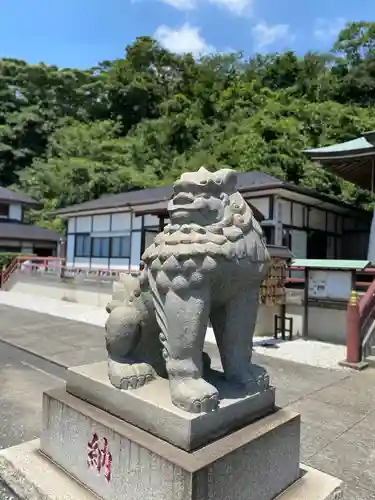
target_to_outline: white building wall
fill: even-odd
[[[75,235],[73,234],[68,234],[66,244],[66,265],[69,267],[73,267],[74,263],[74,259],[75,239]]]
[[[117,270],[130,270],[130,263],[129,259],[121,258],[111,258],[110,261],[110,269]],[[137,269],[135,270],[139,269],[139,263]]]
[[[132,270],[136,270],[139,269],[140,262],[141,242],[141,231],[135,232],[135,230],[132,234],[131,249],[131,257],[130,266]]]
[[[20,204],[13,203],[9,205],[9,219],[13,219],[15,220],[22,221],[22,205]]]
[[[274,217],[275,223],[275,245],[278,246],[282,246],[283,238],[283,209],[282,200],[280,199],[276,199],[275,206],[275,213]]]
[[[104,214],[106,215],[97,215],[93,216],[92,225],[92,231],[95,232],[103,232],[110,231],[110,228],[111,218],[109,214]]]
[[[268,220],[270,215],[270,197],[264,197],[254,198],[250,197],[252,198],[248,198],[248,201],[262,213],[266,220]]]
[[[138,229],[138,230],[142,228],[142,217],[140,216],[135,216],[133,213],[132,220],[132,229]]]
[[[281,199],[279,202],[281,206],[281,211],[282,223],[288,225],[292,225],[292,205],[290,201],[289,200]]]
[[[76,231],[76,218],[74,217],[68,219],[68,233],[75,233]]]
[[[301,227],[305,226],[305,207],[302,205],[298,203],[293,203],[292,216],[292,225],[296,226],[297,227]]]
[[[144,218],[144,227],[158,227],[159,225],[159,217],[152,215],[145,215]]]
[[[74,262],[74,267],[87,269],[85,268],[90,268],[90,258],[86,257],[75,257]]]
[[[108,258],[102,258],[92,257],[91,259],[91,263],[89,264],[92,269],[97,269],[104,270],[108,268]]]
[[[99,269],[106,269],[135,270],[139,270],[140,263],[141,241],[142,217],[138,217],[130,212],[118,212],[110,214],[101,214],[89,216],[81,216],[69,218],[67,222],[68,230],[66,249],[66,263],[68,267],[73,267]],[[89,234],[93,238],[101,238],[123,236],[131,235],[131,253],[130,258],[94,257],[75,257],[75,241],[77,233]],[[144,216],[144,224],[153,227],[159,227],[159,218],[156,216]]]
[[[80,233],[90,233],[91,231],[91,220],[92,220],[91,216],[83,216],[81,217],[77,217],[76,220],[76,227],[75,232]]]
[[[322,230],[324,231],[326,227],[326,212],[322,210],[319,210],[314,208],[310,208],[309,213],[309,228],[312,229]]]
[[[132,214],[129,212],[125,213],[116,213],[112,214],[111,232],[112,231],[130,231],[132,226]],[[138,218],[141,222],[142,218]]]

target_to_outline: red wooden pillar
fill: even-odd
[[[355,364],[361,362],[361,346],[360,323],[360,316],[358,300],[358,295],[356,291],[352,290],[348,303],[347,308],[347,362]]]

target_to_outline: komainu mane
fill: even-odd
[[[262,231],[250,208],[236,188],[237,176],[235,171],[224,169],[211,173],[202,167],[198,172],[183,174],[174,186],[173,196],[168,205],[171,223],[156,237],[154,242],[141,256],[145,266],[139,277],[123,277],[123,288],[115,294],[107,309],[110,313],[106,326],[106,342],[109,358],[109,377],[113,385],[121,389],[137,388],[159,376],[169,378],[172,402],[177,406],[190,412],[214,411],[219,405],[218,389],[204,379],[211,359],[202,351],[208,322],[212,324],[220,354],[225,377],[230,382],[241,384],[247,392],[268,388],[269,380],[265,371],[255,370],[251,362],[252,342],[257,317],[259,289],[268,269],[270,258],[262,236]]]

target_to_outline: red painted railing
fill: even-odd
[[[373,341],[374,333],[375,307],[375,279],[370,285],[367,290],[364,294],[360,299],[358,305],[360,335],[361,341],[361,348],[362,358],[370,353]]]
[[[55,269],[59,269],[63,264],[63,259],[56,257],[35,257],[37,256],[29,256],[15,257],[1,272],[1,282],[0,282],[2,289],[9,280],[14,273],[22,268],[25,269],[38,269],[42,270]]]

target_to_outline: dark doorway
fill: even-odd
[[[308,233],[307,244],[307,259],[325,259],[327,256],[327,234],[322,231],[311,231]]]
[[[54,256],[54,251],[52,248],[48,249],[44,248],[34,247],[34,254],[39,257],[49,257]]]

